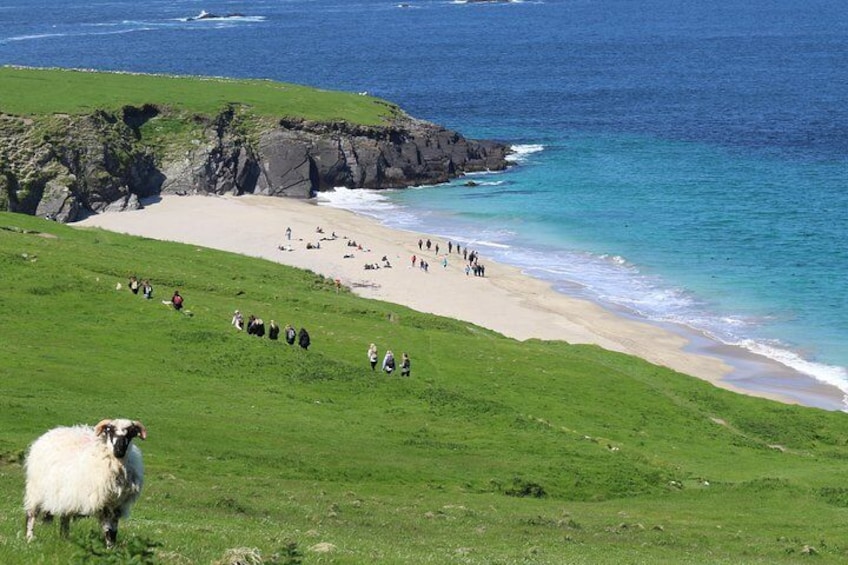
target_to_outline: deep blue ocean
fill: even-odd
[[[440,234],[553,283],[557,289],[660,323],[679,324],[769,357],[848,392],[848,13],[843,0],[717,0],[710,2],[655,0],[547,0],[489,4],[426,0],[4,0],[0,6],[0,64],[264,78],[377,95],[397,103],[409,113],[473,136],[499,139],[517,147],[517,165],[506,173],[475,176],[476,187],[463,186],[467,178],[446,186],[381,192],[339,191],[329,202],[374,216],[393,226]],[[240,18],[185,21],[203,10],[217,14],[242,13]]]

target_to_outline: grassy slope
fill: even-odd
[[[257,547],[266,557],[292,542],[308,563],[787,563],[799,561],[805,544],[816,548],[819,562],[842,563],[848,554],[843,525],[848,515],[848,492],[844,480],[847,423],[843,414],[794,407],[736,395],[636,359],[595,348],[534,341],[519,343],[480,328],[335,291],[320,277],[267,262],[199,248],[65,226],[26,216],[0,213],[0,226],[42,233],[0,229],[0,383],[0,563],[68,563],[77,546],[57,539],[57,526],[41,526],[32,545],[22,542],[22,454],[32,440],[49,427],[116,416],[140,419],[148,426],[146,490],[118,537],[121,544],[146,538],[161,544],[160,559],[167,563],[210,563],[233,547]],[[309,328],[314,343],[309,352],[234,332],[228,323],[233,308]],[[413,379],[372,375],[364,353],[370,341],[413,356]],[[153,279],[158,296],[151,302],[114,287],[132,274]],[[159,302],[179,287],[193,316],[178,314]],[[548,494],[543,498],[509,496],[507,492],[537,486]],[[306,550],[321,541],[335,544],[336,551],[325,556]],[[95,529],[92,519],[73,524],[74,537]]]
[[[319,121],[342,120],[365,125],[380,125],[400,111],[397,107],[379,99],[350,93],[322,90],[291,84],[262,80],[240,80],[221,78],[87,72],[71,70],[0,67],[0,112],[16,115],[69,114],[86,114],[98,109],[117,110],[127,105],[140,107],[148,103],[203,115],[215,115],[230,103],[245,106],[255,115],[275,117],[294,116]]]

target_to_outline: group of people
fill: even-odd
[[[153,295],[153,286],[147,278],[141,281],[134,275],[129,277],[128,287],[132,293],[137,295],[141,291],[145,299],[152,299]]]
[[[380,369],[388,374],[392,374],[397,369],[397,364],[392,350],[387,350]],[[379,360],[379,356],[376,344],[371,343],[368,349],[367,355],[372,371],[376,371],[376,366]],[[409,377],[411,372],[411,362],[408,354],[404,351],[400,363],[400,374],[404,377]]]
[[[257,337],[264,337],[266,333],[265,323],[262,319],[252,314],[248,317],[246,327],[243,315],[239,310],[235,310],[230,324],[239,331],[246,330],[248,335],[253,335]],[[294,345],[296,341],[301,348],[308,349],[311,344],[311,339],[307,330],[302,326],[298,333],[291,324],[286,324],[282,331],[284,340],[290,345]],[[281,329],[275,320],[271,320],[267,332],[268,338],[275,341],[279,339]]]
[[[418,239],[418,247],[421,252],[426,247],[427,252],[433,249],[436,255],[439,255],[440,247],[438,242],[434,243],[428,238],[426,242],[422,239]],[[453,253],[455,247],[457,255],[463,252],[460,244],[455,244],[451,241],[447,241],[448,250],[448,254]],[[467,258],[467,247],[465,250],[464,257]]]
[[[139,280],[135,275],[130,275],[128,282],[128,288],[133,294],[137,295],[141,292],[145,299],[149,300],[153,298],[153,286],[148,279]],[[175,290],[170,300],[171,301],[161,301],[167,305],[171,305],[175,310],[179,311],[183,310],[184,300],[179,290]]]
[[[479,262],[479,254],[476,250],[469,251],[467,247],[463,248],[458,244],[447,241],[448,253],[444,255],[441,262],[443,267],[447,269],[448,261],[448,255],[455,252],[462,255],[464,261],[466,261],[465,272],[467,276],[472,273],[476,276],[481,277],[485,277],[485,266]],[[417,261],[423,270],[428,271],[429,266],[424,259],[412,254],[412,266],[415,267]],[[425,241],[419,238],[418,243],[419,250],[423,250],[424,246],[428,251],[433,247],[433,243],[429,238]],[[439,244],[435,243],[435,251],[438,256]]]

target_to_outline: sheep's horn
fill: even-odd
[[[105,427],[107,425],[111,422],[111,419],[105,419],[103,420],[102,420],[96,425],[94,429],[97,436],[101,435],[102,434]]]
[[[133,423],[139,430],[139,437],[143,440],[145,440],[147,436],[147,433],[146,429],[143,424],[139,421],[133,421]]]

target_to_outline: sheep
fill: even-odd
[[[130,442],[134,437],[147,438],[147,432],[141,422],[124,419],[104,419],[95,426],[57,427],[45,433],[32,444],[25,461],[26,483],[24,504],[26,513],[26,539],[31,542],[36,519],[41,514],[49,521],[53,516],[60,516],[60,532],[63,537],[68,536],[71,517],[94,516],[99,520],[107,547],[113,547],[116,540],[119,518],[126,518],[132,505],[140,494],[143,483],[143,465],[141,451]]]

